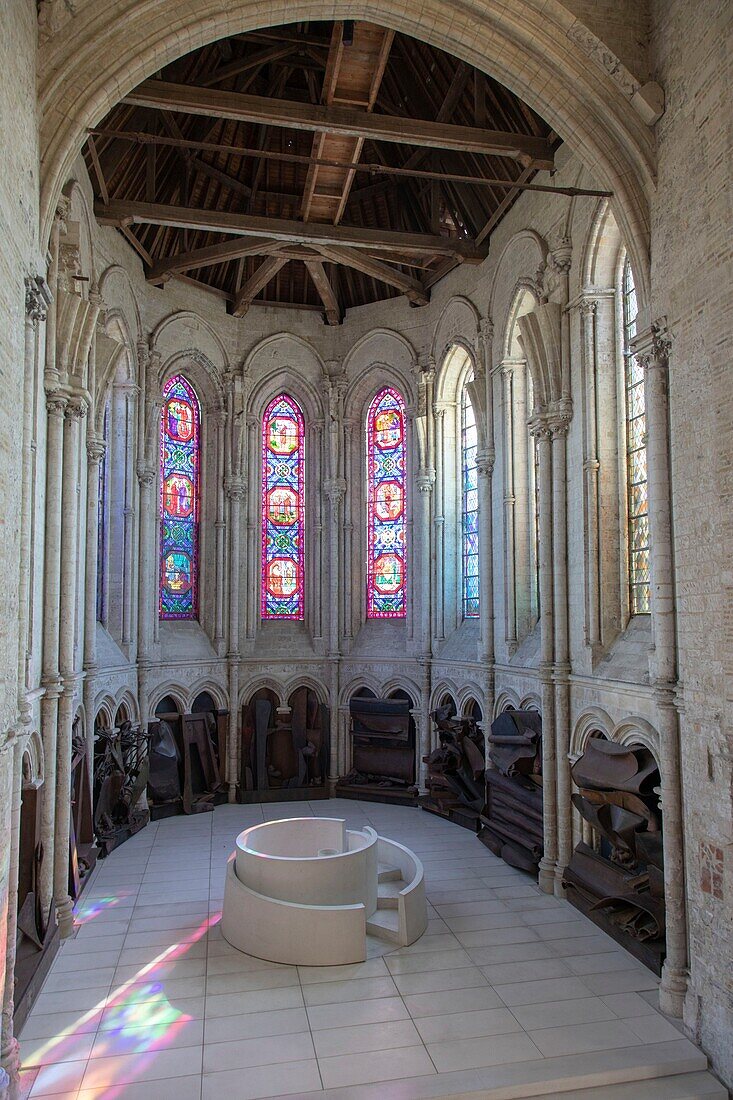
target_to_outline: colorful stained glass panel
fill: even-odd
[[[367,483],[368,517],[367,606],[367,618],[404,618],[406,613],[406,543],[405,486],[406,454],[404,401],[397,391],[388,387],[379,392],[372,402],[367,417]]]
[[[196,619],[198,615],[198,535],[200,444],[200,408],[195,392],[183,376],[177,375],[169,379],[164,388],[160,438],[161,484],[160,500],[161,518],[160,619]]]
[[[474,412],[468,391],[464,385],[461,402],[461,459],[462,481],[462,567],[463,589],[463,613],[466,618],[479,616],[479,555],[478,532],[478,508],[477,431]]]
[[[262,576],[261,613],[263,619],[281,619],[302,620],[304,616],[304,533],[303,526],[304,426],[301,411],[293,399],[283,394],[271,401],[263,417],[262,500]]]

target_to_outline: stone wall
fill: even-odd
[[[733,1080],[733,969],[733,806],[732,802],[733,718],[733,410],[733,202],[731,198],[731,164],[733,160],[733,6],[725,0],[706,0],[693,6],[683,0],[655,2],[652,65],[666,92],[666,112],[657,127],[659,146],[659,187],[653,210],[652,259],[652,317],[664,316],[674,337],[670,362],[674,521],[677,582],[681,727],[692,982],[687,1004],[687,1020],[725,1080]]]

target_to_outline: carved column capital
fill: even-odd
[[[417,488],[420,493],[429,493],[432,491],[435,481],[435,471],[431,469],[429,470],[422,470],[417,474],[416,481]]]
[[[479,477],[487,477],[492,475],[495,463],[495,451],[491,451],[479,452],[476,457],[476,464]]]
[[[151,485],[155,482],[157,472],[154,467],[141,465],[137,467],[136,472],[139,484],[146,487]]]
[[[594,318],[597,312],[599,303],[599,298],[587,296],[580,299],[578,305],[581,315],[585,319],[590,319]]]
[[[42,322],[46,320],[48,306],[52,299],[51,291],[43,276],[26,276],[25,281],[25,308],[27,321],[35,328]]]
[[[665,370],[668,366],[673,337],[667,326],[666,317],[661,317],[654,321],[647,330],[638,334],[632,342],[631,349],[639,364],[644,370],[653,369]]]
[[[336,504],[345,496],[347,486],[345,479],[340,478],[327,479],[324,483],[324,492],[331,503]]]
[[[65,418],[70,421],[75,420],[79,421],[87,416],[88,408],[88,404],[85,398],[77,395],[73,395],[68,399],[65,410]]]
[[[225,479],[224,485],[225,493],[230,500],[239,502],[245,498],[246,494],[246,486],[242,477],[230,476]]]
[[[68,395],[59,390],[46,390],[46,408],[49,416],[63,417],[68,401]]]
[[[98,465],[103,458],[106,452],[107,445],[105,440],[99,437],[92,436],[87,439],[86,447],[88,459],[90,465]]]

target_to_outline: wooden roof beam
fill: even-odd
[[[341,247],[318,246],[319,251],[323,257],[335,263],[344,265],[387,284],[395,287],[408,297],[415,305],[426,305],[429,300],[429,294],[419,281],[388,265],[367,255],[360,250]]]
[[[416,233],[406,233],[324,223],[304,223],[292,220],[248,215],[165,204],[112,199],[108,204],[95,203],[95,215],[100,224],[118,226],[142,223],[231,234],[246,237],[263,237],[308,245],[319,249],[321,245],[349,246],[353,249],[368,249],[383,252],[394,252],[420,256],[452,256],[464,263],[481,264],[488,254],[488,246],[476,247],[472,240]]]
[[[304,262],[313,283],[324,305],[327,324],[332,325],[339,325],[342,319],[341,312],[338,300],[325,271],[324,265],[320,260],[312,259],[305,259]]]
[[[153,264],[147,276],[147,281],[154,285],[162,285],[174,275],[190,270],[203,268],[254,255],[265,255],[276,250],[279,244],[268,238],[247,238],[240,237],[218,244],[202,247],[175,255],[157,259]]]
[[[275,255],[266,258],[253,274],[236,292],[232,309],[232,314],[237,317],[241,317],[245,315],[252,301],[256,296],[271,280],[288,261],[286,258]]]
[[[554,155],[547,139],[527,135],[375,114],[344,106],[327,106],[263,97],[148,79],[127,95],[122,102],[160,110],[204,115],[282,127],[328,133],[338,133],[381,141],[509,157],[545,170],[554,168]]]

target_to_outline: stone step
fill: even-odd
[[[638,1081],[622,1084],[579,1089],[561,1093],[564,1100],[728,1100],[728,1091],[710,1072],[701,1071],[647,1080],[642,1083]],[[524,1098],[524,1100],[536,1100],[547,1095],[543,1093]]]
[[[382,939],[399,944],[399,917],[396,909],[385,909],[380,908],[367,919],[366,926],[367,933]]]
[[[377,909],[380,910],[398,909],[399,902],[397,896],[391,895],[382,895],[380,892],[377,899]]]
[[[402,881],[402,873],[400,869],[389,865],[380,863],[378,866],[378,883],[383,883],[397,881]]]

